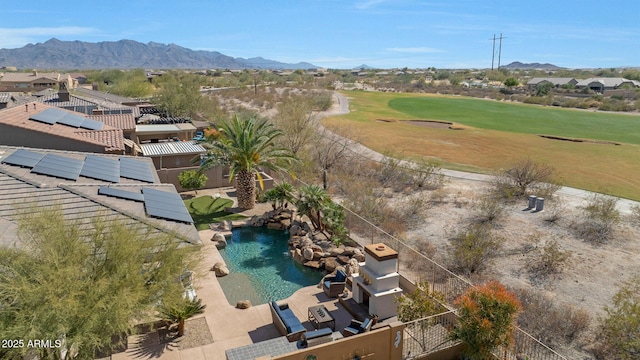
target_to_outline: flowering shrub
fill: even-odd
[[[513,341],[513,333],[517,313],[521,310],[521,306],[514,294],[506,290],[504,286],[498,282],[492,281],[478,287],[472,287],[454,302],[458,309],[458,323],[452,333],[452,339],[457,340],[462,340],[465,347],[464,352],[471,359],[478,360],[493,359],[492,351],[500,346],[509,347]]]

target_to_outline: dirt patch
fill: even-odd
[[[620,146],[623,144],[614,142],[599,140],[582,139],[561,137],[549,135],[541,135],[540,133],[539,137],[555,140],[574,142],[585,143],[600,144],[613,145]]]
[[[391,123],[395,123],[399,122],[397,120],[387,119],[376,119],[375,122]]]

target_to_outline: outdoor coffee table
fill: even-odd
[[[335,320],[326,308],[326,307],[322,305],[314,306],[308,308],[308,318],[309,322],[313,325],[315,329],[319,328],[321,324],[327,324],[335,332]]]

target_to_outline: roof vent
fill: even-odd
[[[66,84],[62,82],[59,86],[58,97],[58,101],[61,102],[66,102],[70,101],[70,94],[68,90],[67,89]]]

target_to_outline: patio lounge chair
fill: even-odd
[[[194,136],[193,140],[198,141],[203,141],[207,138],[204,137],[204,132],[202,131],[197,131],[195,137]]]
[[[342,336],[346,337],[359,334],[369,331],[371,327],[373,322],[371,318],[365,318],[363,322],[358,321],[354,319],[352,319],[350,324],[342,330]]]
[[[342,270],[338,270],[335,276],[326,276],[323,280],[323,289],[326,295],[331,298],[335,298],[339,296],[344,290],[346,285],[347,275]]]

